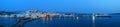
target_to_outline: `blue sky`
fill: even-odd
[[[21,11],[32,10],[36,9],[35,10],[37,9],[38,10],[50,12],[72,12],[85,13],[120,13],[120,0],[0,0],[0,11]]]

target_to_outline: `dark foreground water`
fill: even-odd
[[[23,27],[120,27],[120,16],[113,16],[110,18],[95,18],[94,23],[92,19],[93,18],[45,18],[47,19],[41,18],[37,20],[34,20],[26,23],[26,25],[25,23]],[[18,22],[18,19],[12,18],[0,18],[0,26],[2,27],[2,26],[6,27],[10,27]]]

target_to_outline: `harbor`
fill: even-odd
[[[58,14],[54,13],[44,13],[40,12],[37,10],[31,10],[27,11],[23,12],[25,13],[13,14],[9,14],[9,15],[6,13],[0,15],[1,18],[15,18],[20,20],[15,24],[11,26],[14,27],[23,27],[24,25],[25,24],[31,21],[37,20],[41,18],[44,19],[48,19],[48,18],[52,20],[52,18],[59,18],[57,19],[64,18],[68,18],[69,19],[70,18],[77,19],[77,20],[81,18],[92,18],[92,23],[94,24],[95,20],[95,18],[99,18],[97,19],[101,18],[105,19],[103,18],[110,18],[112,17],[107,15],[101,14],[75,14],[71,13],[67,14],[60,14],[56,13]],[[94,25],[93,25],[93,26],[94,26]]]

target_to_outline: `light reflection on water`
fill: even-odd
[[[31,25],[34,25],[33,27],[38,27],[38,25],[41,27],[88,27],[89,26],[89,27],[92,27],[92,25],[91,24],[93,23],[91,22],[92,21],[91,18],[85,18],[84,20],[83,18],[40,18],[39,21],[36,21],[36,22],[31,22],[31,23],[33,23],[33,24],[31,24]],[[30,24],[29,24],[30,22],[26,24],[24,27],[32,27],[32,26],[27,26],[30,25]],[[37,25],[36,24],[34,25],[34,23],[38,23],[38,25]],[[87,23],[87,24],[84,24],[84,23]]]
[[[107,19],[109,18],[105,19],[107,18],[96,18],[94,22],[95,23],[91,22],[93,21],[92,18],[41,18],[37,20],[31,21],[25,24],[24,27],[93,27],[93,25],[94,23],[94,27],[120,27],[119,24],[120,26],[120,17],[118,16],[112,16],[114,17]],[[0,22],[1,20],[0,25],[4,25],[6,27],[10,27],[10,26],[15,24],[18,20],[19,19],[13,19],[15,18],[11,19],[5,18],[0,18]]]

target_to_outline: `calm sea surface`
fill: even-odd
[[[110,18],[95,18],[94,22],[92,19],[93,18],[45,18],[47,19],[41,18],[37,20],[35,20],[25,23],[23,27],[120,27],[120,16],[113,16]],[[0,18],[0,26],[9,27],[10,27],[18,22],[19,19],[11,18]]]

